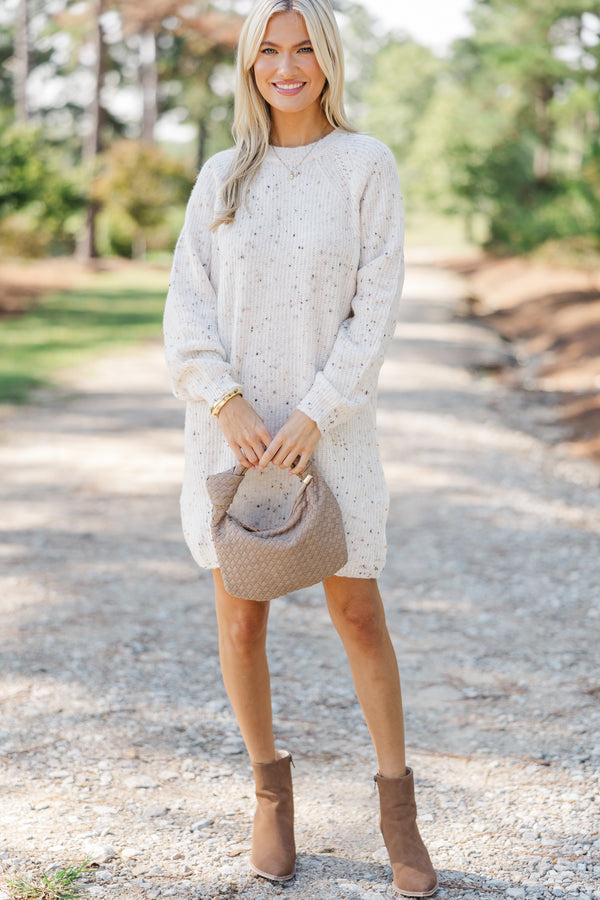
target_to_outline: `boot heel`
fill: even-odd
[[[292,757],[287,751],[278,750],[278,759],[271,763],[253,765],[256,789],[257,805],[254,821],[250,866],[255,873],[274,882],[283,882],[291,880],[295,874],[296,852],[294,834],[294,811],[291,769]]]
[[[405,776],[394,778],[386,778],[377,774],[374,779],[379,791],[380,805],[380,827],[393,870],[393,889],[397,895],[409,897],[427,897],[432,895],[438,890],[438,880],[427,850],[422,840],[416,823],[417,813],[414,792],[413,770],[408,768]]]

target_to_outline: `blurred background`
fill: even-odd
[[[56,342],[37,340],[35,372],[29,359],[21,363],[13,352],[58,322],[64,335],[73,316],[72,302],[54,300],[20,326],[15,320],[41,292],[68,288],[78,268],[96,260],[112,260],[113,277],[94,295],[91,282],[76,281],[87,296],[74,351],[85,352],[85,327],[95,330],[94,311],[103,311],[112,296],[113,323],[103,319],[106,340],[117,340],[124,325],[132,338],[157,330],[169,259],[183,219],[185,203],[198,168],[213,153],[231,145],[235,45],[248,3],[236,0],[0,0],[0,222],[0,307],[10,316],[1,323],[14,355],[0,364],[2,399],[21,399],[44,378],[44,368],[55,366]],[[531,254],[576,266],[597,267],[600,251],[600,14],[591,0],[422,0],[418,5],[375,0],[335,0],[347,58],[347,106],[357,126],[386,142],[396,155],[408,213],[408,245],[436,244],[454,253],[477,247],[497,256]],[[145,274],[133,276],[124,261],[117,277],[117,260],[145,261]],[[147,264],[164,267],[162,273],[147,276]],[[118,319],[117,300],[124,305]]]

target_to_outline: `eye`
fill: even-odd
[[[261,53],[267,55],[271,55],[277,52],[274,50],[276,49],[267,47],[262,49]]]
[[[299,52],[302,53],[312,53],[314,52],[312,47],[306,46],[307,47],[300,48]]]

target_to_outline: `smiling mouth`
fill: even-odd
[[[273,83],[273,85],[279,92],[284,93],[295,93],[302,89],[306,83],[304,82],[290,82],[288,83]]]

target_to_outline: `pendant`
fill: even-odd
[[[293,180],[297,177],[299,173],[295,172],[291,172],[289,179],[289,180]]]

